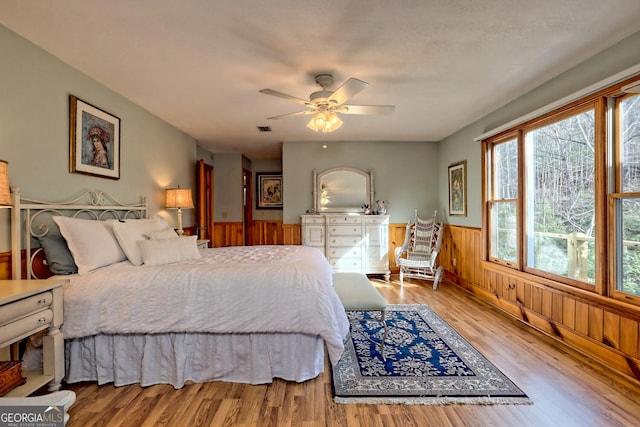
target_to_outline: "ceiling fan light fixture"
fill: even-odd
[[[308,128],[314,130],[315,132],[322,131],[323,133],[327,133],[332,132],[336,130],[341,127],[343,123],[338,116],[334,113],[330,111],[320,111],[314,115],[307,125]]]

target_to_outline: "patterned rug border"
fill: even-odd
[[[486,405],[494,405],[533,404],[529,397],[511,380],[455,330],[427,305],[421,304],[396,304],[387,306],[387,311],[417,311],[426,323],[435,330],[441,327],[447,328],[450,334],[470,347],[471,351],[479,356],[511,385],[521,393],[520,395],[507,396],[498,394],[494,396],[486,395],[467,396],[461,395],[453,396],[422,396],[418,395],[408,396],[387,396],[383,395],[353,396],[336,395],[335,374],[334,370],[338,366],[331,366],[332,388],[335,402],[339,404],[392,404],[415,405],[458,405],[463,404]],[[345,341],[346,347],[345,352],[353,350],[353,342],[350,333]],[[442,324],[432,325],[433,320]]]

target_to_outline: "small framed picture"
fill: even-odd
[[[257,209],[283,209],[283,181],[281,173],[261,173],[256,173],[257,184],[256,189]]]
[[[70,156],[69,169],[71,173],[78,173],[113,179],[120,179],[120,119],[115,116],[81,100],[70,94],[70,125]]]
[[[448,168],[449,198],[449,215],[467,216],[466,177],[466,161],[462,161],[451,165]]]

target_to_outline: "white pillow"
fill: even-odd
[[[151,240],[142,240],[138,241],[142,256],[143,261],[145,265],[160,265],[201,258],[197,245],[197,236],[185,236],[172,238]]]
[[[112,224],[115,220],[108,220],[104,221],[83,219],[59,216],[54,216],[53,219],[58,226],[62,235],[65,239],[76,264],[80,275],[86,274],[100,267],[102,267],[125,260],[126,256],[119,245],[113,232]]]
[[[123,222],[119,221],[113,221],[113,230],[119,244],[129,260],[133,265],[140,266],[143,262],[139,247],[136,241],[149,239],[149,234],[155,232],[163,230],[168,227],[166,221],[160,218],[153,219],[127,220]]]
[[[177,233],[171,228],[167,228],[163,230],[151,232],[148,237],[152,240],[159,239],[173,238],[178,237]]]

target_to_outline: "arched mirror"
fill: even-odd
[[[368,172],[353,168],[334,168],[318,173],[314,169],[314,211],[318,213],[343,212],[348,212],[359,213],[364,211],[364,206],[372,207],[372,203],[374,191],[373,180],[373,171]]]

